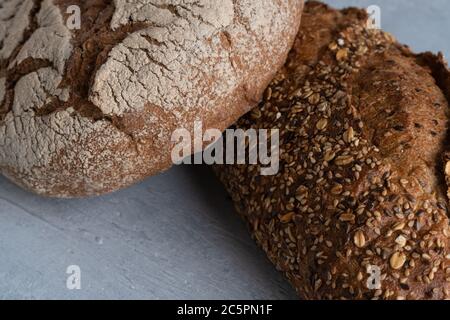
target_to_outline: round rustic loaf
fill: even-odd
[[[274,176],[260,176],[260,165],[219,166],[214,168],[232,196],[238,211],[247,221],[255,238],[278,269],[283,271],[303,299],[450,299],[449,224],[445,177],[450,181],[450,167],[447,141],[450,89],[450,74],[442,57],[429,54],[415,55],[406,47],[400,45],[387,33],[366,28],[366,12],[356,9],[337,11],[317,2],[307,2],[299,34],[285,66],[273,80],[261,105],[239,121],[237,127],[260,129],[278,128],[280,132],[280,172]]]
[[[0,169],[3,174],[21,186],[42,195],[62,197],[74,197],[96,195],[116,190],[171,167],[172,131],[177,128],[192,130],[194,121],[202,121],[204,129],[211,128],[224,129],[257,104],[263,91],[285,60],[299,27],[303,0],[117,0],[113,1],[101,0],[12,0],[0,2]],[[81,8],[81,28],[76,29],[76,8]]]

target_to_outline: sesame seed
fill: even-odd
[[[339,156],[335,161],[336,165],[340,166],[344,166],[349,164],[353,162],[354,161],[354,157],[352,156]]]
[[[339,50],[338,50],[336,54],[336,58],[338,61],[342,61],[347,59],[348,57],[348,49],[344,48]]]
[[[398,231],[403,229],[405,227],[405,223],[403,222],[398,222],[400,223],[396,223],[393,228],[394,231]]]
[[[336,184],[331,190],[331,192],[333,195],[337,195],[341,194],[343,190],[343,186],[341,184]]]
[[[397,237],[395,241],[402,249],[406,244],[407,239],[402,235],[401,235]]]
[[[343,222],[353,222],[355,219],[355,215],[350,213],[345,213],[340,216],[340,220]]]
[[[423,259],[427,261],[430,261],[431,260],[431,256],[429,254],[423,253],[422,256]]]
[[[355,233],[354,237],[354,241],[355,245],[359,248],[363,248],[364,247],[366,242],[364,233],[360,230],[359,230]]]
[[[310,96],[309,95],[308,102],[313,105],[317,105],[319,103],[321,96],[320,98],[320,94],[316,93],[315,93]]]
[[[343,137],[345,142],[349,143],[353,141],[354,139],[354,131],[352,127],[349,127],[346,132],[345,132]]]
[[[328,162],[334,159],[336,155],[335,152],[331,151],[327,151],[325,154],[324,158],[325,159],[323,160]]]
[[[291,213],[288,213],[280,217],[280,221],[283,223],[288,223],[292,221],[292,217],[293,218],[295,213],[293,212],[289,212]]]
[[[396,252],[391,256],[390,261],[390,265],[394,270],[398,270],[401,269],[406,261],[406,257],[405,254],[398,252]]]
[[[319,130],[323,130],[327,127],[328,121],[328,120],[324,118],[322,119],[321,119],[317,122],[316,127]]]
[[[449,176],[450,176],[450,161],[448,161],[445,166],[445,174]]]

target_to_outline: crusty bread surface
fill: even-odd
[[[174,130],[184,128],[192,131],[194,121],[201,121],[204,128],[225,129],[258,103],[265,88],[286,59],[299,26],[303,0],[195,0],[110,0],[13,0],[0,2],[0,172],[23,187],[39,194],[58,197],[76,197],[96,195],[111,192],[169,168],[172,164],[171,151],[174,144],[170,139]],[[76,18],[81,18],[79,30],[76,23]]]
[[[283,272],[303,299],[445,299],[450,297],[449,232],[447,183],[450,176],[447,133],[449,117],[450,76],[444,58],[428,53],[417,56],[387,33],[367,28],[365,11],[357,9],[335,10],[317,2],[307,2],[298,36],[285,66],[272,81],[260,106],[238,121],[237,128],[280,129],[280,172],[273,176],[260,176],[260,165],[225,165],[214,168],[231,195],[237,209],[247,222],[255,239],[278,269]]]

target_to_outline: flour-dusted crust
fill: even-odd
[[[39,194],[62,197],[94,195],[113,191],[171,167],[171,134],[175,128],[193,129],[194,120],[203,121],[205,127],[224,129],[258,102],[264,89],[279,67],[283,64],[299,26],[303,1],[251,0],[90,0],[86,1],[52,0],[5,0],[0,2],[0,167],[3,174],[20,185]],[[81,9],[81,30],[69,30],[66,21],[69,17],[67,7],[77,4]]]
[[[4,60],[9,58],[20,43],[23,38],[23,35],[29,24],[29,16],[33,7],[33,0],[27,0],[25,1],[2,1],[2,7],[0,13],[0,21],[2,22],[0,26],[0,39],[2,39],[2,46],[0,49],[0,59]]]
[[[274,79],[262,104],[238,122],[238,129],[280,128],[280,172],[274,176],[260,176],[260,167],[249,165],[216,167],[219,176],[231,194],[238,212],[245,218],[255,238],[278,269],[283,271],[303,299],[450,299],[449,204],[445,177],[450,186],[450,157],[447,153],[450,87],[450,73],[442,58],[431,54],[416,55],[382,31],[366,29],[366,11],[355,9],[337,11],[317,2],[307,2],[300,31],[285,66]]]

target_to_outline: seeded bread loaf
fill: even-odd
[[[261,105],[239,121],[237,127],[243,129],[265,129],[278,128],[280,132],[280,172],[274,176],[260,176],[259,165],[216,166],[216,171],[231,195],[238,212],[245,218],[256,240],[279,270],[283,272],[303,299],[444,299],[450,297],[449,233],[448,204],[445,178],[450,176],[450,166],[446,152],[450,80],[448,69],[442,58],[431,54],[415,55],[407,47],[399,45],[388,33],[367,29],[365,11],[356,9],[337,11],[317,2],[307,2],[299,34],[285,66],[273,80]]]
[[[67,197],[95,195],[113,191],[168,168],[171,164],[171,134],[176,127],[193,130],[193,121],[202,121],[204,128],[225,129],[259,102],[262,92],[285,61],[299,26],[303,0],[117,0],[113,1],[101,0],[0,0],[0,169],[3,174],[21,186],[42,195]],[[81,18],[80,29],[73,29],[77,19]]]

